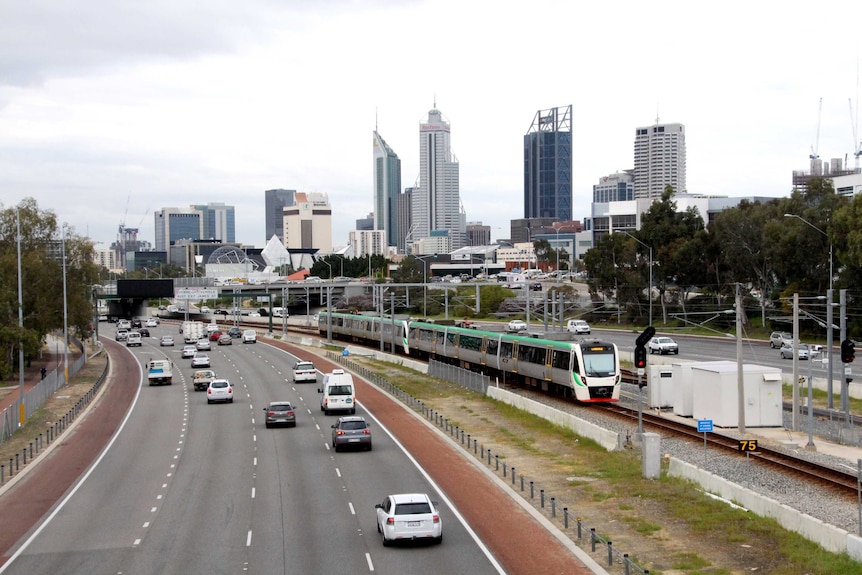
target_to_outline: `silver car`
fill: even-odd
[[[364,417],[358,416],[339,417],[336,423],[332,425],[332,435],[331,444],[336,453],[345,447],[355,447],[371,451],[372,449],[372,436],[370,428]]]
[[[207,353],[201,352],[196,352],[191,361],[191,367],[194,368],[206,367],[210,367],[210,359]]]
[[[782,359],[793,359],[793,344],[786,344],[780,348],[780,355]],[[798,356],[799,360],[808,360],[810,355],[809,348],[807,344],[797,344],[798,352]]]

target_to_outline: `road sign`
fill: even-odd
[[[638,337],[636,341],[636,346],[641,347],[646,346],[650,339],[655,335],[656,331],[653,326],[648,326]]]
[[[181,287],[175,289],[175,298],[182,300],[193,300],[214,299],[218,299],[218,289],[213,287]]]
[[[698,432],[702,433],[713,432],[713,420],[698,420]]]

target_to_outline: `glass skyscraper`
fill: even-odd
[[[524,137],[524,218],[552,218],[558,221],[572,221],[572,105],[537,111],[528,132]]]
[[[373,133],[373,154],[374,166],[373,170],[374,200],[374,220],[373,229],[385,231],[386,242],[388,246],[398,246],[398,226],[397,222],[398,212],[397,205],[401,184],[401,161],[375,129]]]

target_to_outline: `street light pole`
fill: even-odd
[[[649,284],[648,288],[649,310],[649,325],[652,326],[653,322],[653,299],[652,295],[653,277],[653,252],[652,247],[646,244],[630,233],[620,230],[620,232],[630,237],[643,246],[648,248],[649,258]]]
[[[827,400],[829,409],[833,409],[833,382],[834,378],[833,365],[833,347],[834,343],[833,336],[832,306],[834,273],[833,272],[833,244],[830,237],[826,232],[800,216],[795,214],[785,213],[784,217],[796,218],[808,225],[826,237],[829,242],[829,286],[827,294],[827,342],[826,346],[827,352],[827,370],[828,374],[827,383]]]

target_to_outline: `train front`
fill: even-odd
[[[575,381],[576,400],[586,402],[613,402],[619,400],[621,384],[621,375],[618,352],[615,344],[597,341],[585,341],[579,344],[578,363],[573,373]]]

